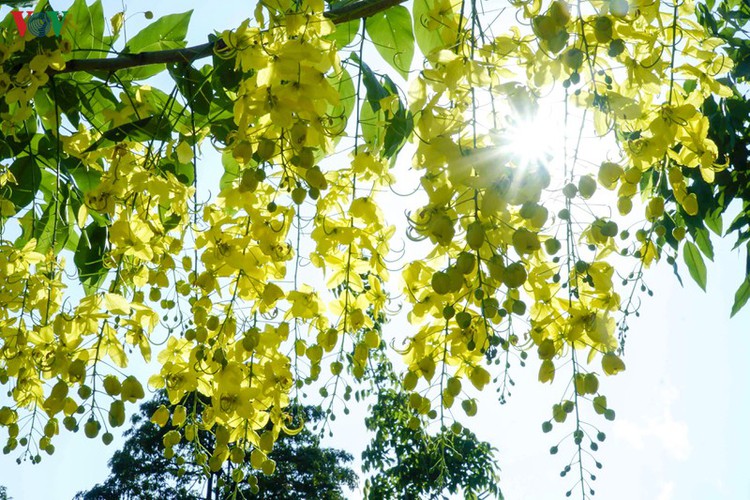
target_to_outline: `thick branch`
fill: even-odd
[[[335,24],[341,24],[356,19],[361,19],[370,17],[389,8],[405,2],[407,0],[361,0],[329,11],[323,14]]]
[[[91,72],[95,71],[112,72],[117,70],[154,64],[175,63],[191,63],[196,60],[211,56],[215,47],[219,49],[224,48],[224,42],[220,39],[215,42],[211,42],[186,48],[128,54],[122,54],[113,58],[83,59],[74,59],[67,62],[65,68],[60,71],[52,71],[49,73]],[[362,0],[329,11],[323,14],[335,24],[341,24],[352,20],[370,17],[391,7],[402,3],[407,0]]]
[[[195,60],[207,57],[212,54],[215,44],[220,48],[224,46],[223,41],[219,39],[216,43],[212,42],[185,48],[146,52],[131,54],[122,54],[117,57],[111,58],[77,59],[68,61],[64,69],[53,73],[88,72],[97,71],[112,72],[122,69],[156,64],[185,62],[190,63]]]

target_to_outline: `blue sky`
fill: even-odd
[[[640,318],[632,318],[626,359],[627,372],[602,380],[602,389],[618,415],[614,423],[597,417],[589,419],[609,436],[596,456],[604,465],[595,484],[598,499],[750,499],[750,480],[746,474],[750,461],[750,404],[747,397],[750,384],[750,306],[730,321],[729,316],[735,290],[744,276],[744,255],[730,251],[733,240],[716,243],[716,262],[709,264],[708,292],[703,293],[683,271],[684,288],[680,287],[668,266],[664,263],[647,273],[647,282],[656,295],[643,301]],[[556,457],[546,451],[572,429],[564,425],[545,435],[540,428],[565,388],[561,380],[551,387],[537,383],[537,366],[533,362],[524,369],[515,367],[516,388],[507,405],[496,405],[490,393],[483,398],[478,416],[464,423],[498,448],[502,470],[501,483],[507,499],[560,499],[576,480],[558,476],[572,445],[568,438]],[[55,440],[57,452],[37,465],[15,465],[15,455],[0,457],[1,482],[15,499],[67,498],[107,477],[106,461],[122,442],[119,437],[108,447],[79,435],[64,433]],[[142,12],[150,8],[158,16],[182,9],[195,8],[189,35],[190,43],[203,43],[210,31],[234,27],[241,19],[252,15],[254,1],[199,2],[151,2],[136,0],[124,2],[104,0],[105,12],[110,16],[127,4],[129,35],[134,34],[143,22]],[[364,409],[359,408],[349,416],[339,415],[334,428],[336,434],[326,442],[358,456],[368,439],[362,423]],[[393,217],[403,217],[403,208],[395,203]],[[389,328],[406,328],[405,323],[395,322]],[[53,2],[57,9],[64,9],[66,2]]]

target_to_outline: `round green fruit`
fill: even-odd
[[[544,241],[545,250],[549,255],[553,255],[560,251],[561,247],[561,242],[555,238],[551,238]]]
[[[291,195],[292,199],[295,204],[299,205],[303,203],[307,195],[307,190],[301,187],[296,187],[298,188],[293,189]]]
[[[481,248],[485,241],[485,234],[484,229],[479,221],[475,221],[470,224],[467,228],[466,241],[469,247],[475,250],[477,250]]]
[[[91,439],[95,438],[98,434],[100,430],[101,426],[99,422],[93,419],[89,419],[84,426],[84,432],[86,436]]]
[[[580,178],[578,184],[578,190],[581,195],[584,199],[590,199],[594,194],[596,190],[597,186],[595,179],[591,176],[586,175]]]

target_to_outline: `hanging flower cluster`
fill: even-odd
[[[423,420],[444,419],[457,402],[469,417],[478,412],[477,393],[494,384],[504,400],[512,359],[537,356],[541,383],[565,376],[573,382],[542,429],[575,413],[578,462],[584,437],[582,400],[590,400],[595,413],[615,418],[600,390],[600,376],[623,372],[624,326],[644,269],[659,258],[665,241],[677,251],[686,235],[686,218],[702,214],[689,172],[695,169],[707,183],[724,167],[700,109],[706,97],[731,93],[718,79],[732,64],[695,21],[693,3],[665,4],[635,0],[585,2],[512,0],[520,22],[501,33],[477,2],[416,0],[412,18],[403,6],[365,15],[358,47],[349,52],[351,20],[338,22],[321,0],[259,2],[253,17],[217,38],[213,65],[198,70],[189,65],[169,67],[177,86],[170,94],[136,81],[154,73],[112,73],[106,81],[74,77],[64,69],[75,53],[70,37],[20,38],[4,23],[0,40],[0,110],[3,156],[0,177],[0,379],[10,397],[0,401],[0,424],[8,429],[6,453],[23,446],[38,461],[37,449],[52,453],[60,425],[112,440],[109,428],[124,424],[127,404],[143,399],[147,385],[129,365],[134,348],[148,364],[154,347],[160,347],[148,388],[166,390],[172,406],[158,408],[152,421],[175,428],[164,438],[168,456],[183,437],[194,444],[195,460],[213,472],[250,454],[252,467],[270,475],[276,466],[267,456],[281,432],[291,433],[286,407],[311,383],[332,406],[340,386],[347,401],[355,383],[366,375],[372,351],[382,347],[390,296],[401,293],[411,329],[387,335],[403,356],[410,404]],[[620,157],[599,158],[593,168],[579,160],[577,138],[560,131],[571,151],[549,159],[517,150],[513,131],[540,112],[542,95],[559,93],[565,124],[577,108],[599,136],[615,135]],[[383,193],[397,181],[390,169],[409,140],[421,206],[408,206],[408,234],[419,256],[399,264],[400,286],[388,266],[397,221],[386,221]],[[425,63],[409,77],[407,100],[388,75],[378,75],[361,59],[367,35],[400,73],[416,39]],[[208,137],[220,151],[223,174],[213,198],[205,199],[216,178],[199,160]],[[366,27],[384,20],[396,27],[407,16],[408,35],[387,35]],[[216,441],[210,450],[196,438],[198,430],[212,430]],[[636,269],[625,281],[616,277],[616,267],[634,264]],[[643,217],[631,214],[637,194],[646,200]],[[596,213],[597,198],[617,208]],[[133,52],[145,36],[132,38],[128,50]],[[112,20],[115,40],[123,18]],[[640,225],[633,238],[624,226]],[[72,11],[88,8],[79,0]]]

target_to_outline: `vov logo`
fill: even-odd
[[[17,10],[11,12],[18,29],[19,35],[23,37],[27,31],[37,37],[44,37],[48,35],[51,30],[56,36],[60,36],[68,11],[48,11],[35,13],[31,11],[24,12]],[[27,15],[24,19],[24,13]]]

